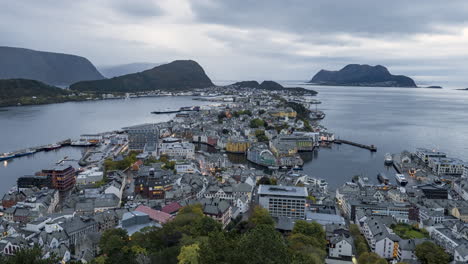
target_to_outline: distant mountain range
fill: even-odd
[[[98,66],[99,71],[107,78],[111,78],[134,73],[141,72],[150,69],[163,64],[165,63],[152,63],[142,62],[138,62],[136,63],[124,64],[120,65],[106,66]]]
[[[417,87],[414,80],[406,76],[400,75],[393,75],[383,66],[379,65],[375,66],[354,64],[349,64],[340,70],[336,71],[320,70],[309,82],[309,83],[321,85],[353,86],[365,86],[388,87]]]
[[[57,53],[38,51],[28,49],[12,47],[0,47],[0,79],[8,79],[19,78],[37,80],[48,84],[57,85],[68,85],[79,81],[88,80],[96,80],[104,78],[90,61],[83,57],[73,55]]]
[[[102,80],[90,81],[84,81],[76,83],[70,86],[70,89],[82,92],[109,93],[118,92],[138,92],[154,90],[177,91],[209,87],[214,85],[201,66],[196,62],[192,60],[178,60],[167,64],[161,65],[145,71]]]

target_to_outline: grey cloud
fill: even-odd
[[[158,1],[138,0],[130,0],[132,1],[124,0],[112,0],[109,4],[114,10],[125,15],[135,18],[143,18],[159,16],[163,14],[162,9],[155,3]]]
[[[191,0],[192,8],[197,18],[203,22],[246,27],[258,27],[300,33],[305,35],[317,32],[327,33],[347,33],[367,35],[404,34],[427,32],[434,32],[439,25],[466,24],[466,16],[468,9],[468,2],[464,0],[441,1],[437,0],[414,1],[402,0],[379,1],[373,0],[297,0],[288,1],[280,0],[252,0],[240,1],[222,0],[208,1]]]

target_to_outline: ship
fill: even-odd
[[[26,149],[26,150],[18,152],[14,154],[14,157],[20,157],[30,155],[35,153],[37,151],[33,149]]]
[[[311,111],[310,116],[311,119],[314,120],[320,120],[325,118],[325,113],[321,111]]]
[[[48,145],[45,147],[44,148],[45,151],[48,151],[57,149],[61,147],[61,145],[57,144],[52,144]]]
[[[387,165],[388,166],[393,164],[393,158],[391,154],[388,153],[386,154],[385,155],[384,161],[385,165]]]
[[[7,160],[11,159],[15,157],[15,155],[11,153],[2,153],[4,154],[0,154],[0,161]]]
[[[377,177],[380,183],[387,185],[389,184],[389,180],[384,173],[378,173]]]
[[[408,183],[408,182],[404,174],[395,174],[395,177],[398,183],[402,186],[406,186]]]

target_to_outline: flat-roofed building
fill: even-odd
[[[446,153],[438,151],[428,149],[424,148],[417,148],[415,153],[417,157],[421,159],[423,162],[428,163],[430,158],[443,158],[447,157]]]
[[[286,217],[296,219],[305,219],[305,214],[306,200],[308,195],[307,188],[303,187],[287,186],[265,185],[260,185],[258,191],[259,199],[259,203],[262,207],[267,209],[273,217]]]
[[[143,151],[146,144],[157,145],[159,138],[159,130],[156,124],[144,124],[128,127],[122,128],[128,133],[129,149],[134,150]]]
[[[438,175],[462,175],[464,171],[464,163],[462,160],[455,158],[441,157],[438,157],[434,158],[429,158],[428,166],[432,169],[432,171]]]

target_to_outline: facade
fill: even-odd
[[[427,164],[428,163],[430,158],[443,158],[447,157],[446,153],[433,150],[431,150],[423,148],[418,148],[415,153],[418,158]]]
[[[288,142],[293,142],[296,146],[298,151],[300,152],[307,151],[311,151],[315,148],[315,144],[318,140],[318,133],[301,133],[297,132],[290,135],[282,135],[278,136],[277,140],[279,143]]]
[[[159,156],[165,155],[171,158],[178,159],[193,159],[195,154],[195,145],[191,143],[183,142],[178,142],[174,143],[163,143],[159,144]]]
[[[438,175],[462,175],[464,171],[464,163],[462,160],[454,158],[440,157],[436,157],[434,158],[429,158],[428,162],[428,166],[432,169],[432,171]]]
[[[303,187],[287,186],[264,185],[260,185],[258,190],[259,200],[259,204],[264,208],[268,210],[273,217],[286,217],[294,219],[305,219],[305,215],[306,200],[308,195],[307,188]]]
[[[122,128],[127,132],[128,136],[129,144],[129,149],[132,150],[143,151],[146,144],[150,143],[151,144],[157,144],[159,139],[159,130],[156,124],[145,124],[129,127]]]
[[[247,160],[248,160],[256,164],[258,164],[264,166],[276,166],[279,164],[278,163],[275,156],[274,155],[268,148],[265,144],[261,143],[254,145],[248,149],[247,156]]]
[[[142,166],[139,171],[138,175],[135,179],[135,190],[134,188],[135,195],[140,195],[143,197],[150,199],[164,199],[166,192],[171,190],[173,186],[174,181],[171,172],[165,171],[161,169],[157,168],[157,165],[153,166]]]
[[[347,236],[343,234],[342,235],[334,237],[330,239],[329,250],[329,256],[335,258],[352,257],[353,255],[353,246],[354,242],[351,236]]]
[[[44,188],[42,187],[52,188],[52,183],[50,178],[46,176],[41,176],[31,175],[29,176],[23,176],[18,178],[17,180],[17,184],[18,188],[33,188],[31,187]]]
[[[58,165],[51,168],[43,170],[36,175],[40,176],[44,176],[49,178],[51,182],[51,187],[60,191],[67,191],[71,189],[75,186],[76,179],[75,177],[76,172],[74,168],[70,165]]]
[[[227,142],[225,147],[227,152],[236,153],[243,153],[247,152],[247,151],[250,146],[250,142],[246,141],[247,140],[241,139],[229,138]]]

